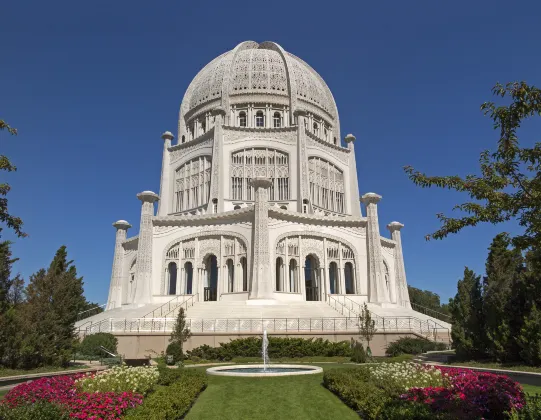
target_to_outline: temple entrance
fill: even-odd
[[[217,259],[215,255],[209,255],[206,260],[205,264],[206,270],[206,278],[204,290],[204,301],[216,301],[217,299],[218,270]]]
[[[337,294],[338,292],[338,268],[336,262],[331,262],[329,266],[329,279],[330,293],[333,294]]]
[[[306,297],[306,301],[319,301],[319,293],[318,286],[319,268],[317,260],[313,255],[307,255],[305,262],[305,281]]]
[[[193,266],[191,262],[186,262],[184,268],[185,266],[185,293],[188,294],[192,294],[193,284]]]

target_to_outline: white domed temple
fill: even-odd
[[[353,134],[341,138],[339,114],[332,93],[323,79],[305,62],[273,42],[258,43],[247,41],[214,59],[199,72],[188,87],[180,106],[177,140],[169,131],[163,134],[163,159],[159,194],[146,190],[136,196],[142,202],[139,236],[126,237],[131,224],[122,220],[115,223],[116,237],[111,281],[106,311],[77,323],[83,333],[107,331],[133,337],[120,346],[125,350],[134,347],[159,348],[165,342],[180,306],[186,309],[193,335],[191,346],[216,343],[216,334],[235,336],[258,333],[265,329],[278,334],[308,334],[315,336],[355,335],[356,319],[365,301],[384,332],[430,335],[450,325],[410,309],[400,233],[403,225],[394,221],[387,225],[391,238],[381,236],[377,207],[381,197],[374,193],[359,194]],[[152,337],[143,345],[140,341],[143,334]]]

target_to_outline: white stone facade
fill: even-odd
[[[189,86],[180,107],[177,142],[169,131],[163,134],[163,162],[159,195],[146,191],[137,195],[142,204],[139,236],[127,238],[128,221],[115,222],[117,232],[111,283],[107,309],[140,307],[167,301],[177,295],[194,296],[196,301],[251,301],[255,302],[327,301],[330,295],[345,295],[358,302],[370,302],[381,306],[410,308],[400,235],[401,223],[388,224],[392,239],[380,236],[377,208],[380,196],[371,192],[359,198],[353,135],[346,136],[342,147],[338,112],[333,96],[323,79],[305,62],[271,42],[257,43],[248,41],[219,56],[202,69]],[[362,215],[360,201],[366,206],[366,216]],[[157,211],[154,215],[154,202],[158,202]]]

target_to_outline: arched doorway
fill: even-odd
[[[191,262],[186,262],[184,266],[185,274],[185,293],[188,294],[192,294],[193,284],[193,266]]]
[[[247,271],[247,262],[246,257],[241,257],[240,262],[241,273],[242,283],[242,290],[244,291],[248,291]]]
[[[228,279],[228,292],[230,293],[234,292],[234,266],[233,261],[232,259],[228,259],[226,263]]]
[[[344,270],[346,294],[353,294],[355,293],[354,286],[354,279],[353,264],[350,262],[346,262]]]
[[[305,274],[306,301],[319,301],[319,288],[318,290],[319,282],[319,266],[317,258],[311,254],[306,257],[304,270]]]
[[[338,290],[338,268],[336,262],[331,262],[329,266],[329,278],[330,292],[331,294],[335,294],[339,293]]]
[[[177,277],[177,267],[176,263],[172,262],[168,264],[169,280],[169,287],[168,294],[171,295],[175,295],[176,293]]]
[[[205,263],[206,275],[204,291],[204,301],[216,301],[217,299],[218,270],[217,259],[215,255],[211,254],[206,258]]]

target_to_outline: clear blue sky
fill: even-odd
[[[438,292],[444,301],[454,294],[465,264],[482,274],[488,245],[495,234],[503,230],[517,231],[513,225],[472,228],[443,241],[426,242],[423,236],[439,227],[434,214],[447,211],[462,198],[455,192],[419,189],[408,180],[401,167],[408,164],[432,174],[465,174],[476,170],[479,151],[494,145],[497,137],[488,118],[482,116],[478,106],[491,98],[490,89],[498,81],[524,80],[541,86],[540,23],[541,1],[482,1],[284,2],[86,1],[16,1],[2,3],[0,77],[0,116],[19,129],[18,137],[0,134],[1,153],[7,154],[18,167],[18,172],[5,176],[14,188],[9,195],[10,210],[23,218],[29,238],[15,240],[16,268],[25,278],[50,262],[57,248],[64,243],[84,280],[88,299],[104,303],[108,293],[115,233],[111,223],[122,218],[134,224],[129,236],[138,234],[140,206],[135,194],[144,190],[159,191],[162,142],[160,136],[166,129],[176,133],[179,104],[190,81],[205,64],[243,40],[275,41],[310,64],[325,79],[336,98],[343,132],[355,134],[360,193],[376,192],[384,196],[378,209],[383,234],[387,223],[394,220],[404,223],[403,238],[408,284]],[[529,142],[539,139],[540,123],[529,123],[521,134]],[[3,238],[13,238],[5,229]]]

